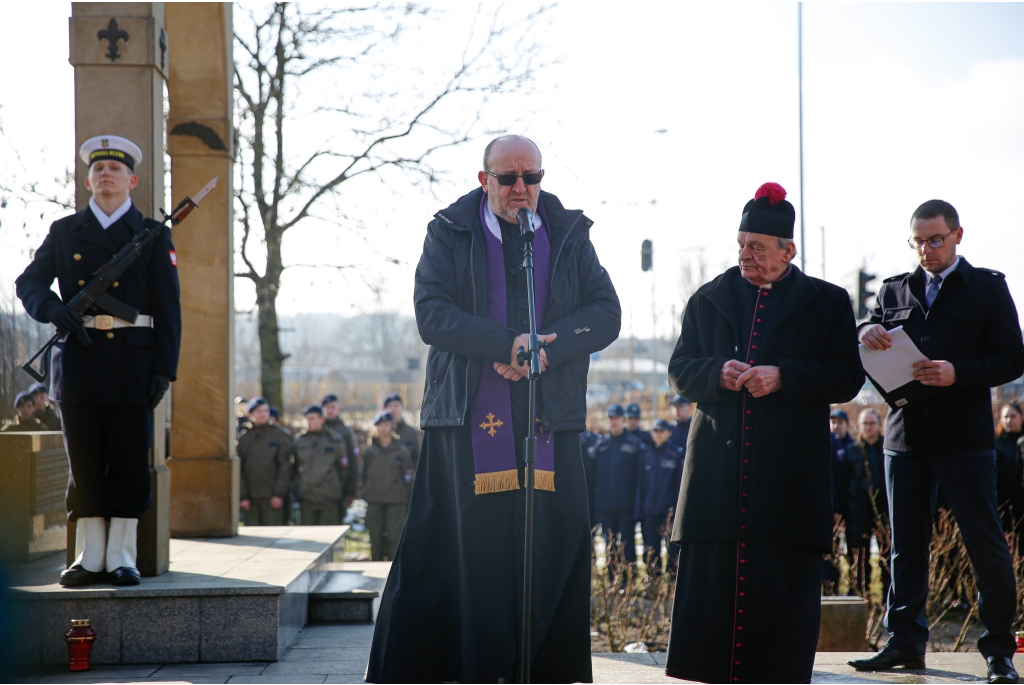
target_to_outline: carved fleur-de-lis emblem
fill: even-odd
[[[489,413],[486,417],[487,421],[480,424],[480,428],[484,429],[493,438],[496,434],[496,429],[504,425],[500,419],[497,419],[493,413]]]
[[[126,43],[129,39],[129,34],[125,31],[119,29],[116,19],[112,18],[109,23],[107,29],[98,31],[97,35],[99,40],[108,40],[108,49],[105,55],[113,62],[117,59],[122,56],[118,47],[118,41],[123,39]]]

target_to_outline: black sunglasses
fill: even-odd
[[[541,181],[543,174],[543,169],[540,172],[528,173],[520,175],[514,174],[497,174],[487,171],[484,173],[496,178],[499,185],[504,186],[511,186],[515,185],[518,179],[522,178],[524,185],[538,185]]]

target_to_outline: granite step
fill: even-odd
[[[361,623],[372,623],[374,619],[374,604],[384,586],[384,579],[367,575],[360,571],[329,571],[321,583],[309,594],[308,619],[309,624]]]

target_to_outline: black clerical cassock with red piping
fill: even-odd
[[[831,470],[828,416],[830,405],[855,397],[865,380],[859,362],[853,313],[846,290],[806,275],[790,264],[773,283],[757,286],[747,281],[735,266],[701,288],[688,302],[679,339],[669,367],[670,382],[680,395],[696,403],[673,537],[681,549],[666,671],[669,676],[706,682],[810,682],[819,625],[822,554],[832,550]],[[778,184],[765,184],[745,207],[739,231],[791,239],[795,213]],[[757,399],[746,389],[735,391],[718,388],[718,374],[729,359],[780,368],[782,388]]]

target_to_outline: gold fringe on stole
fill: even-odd
[[[475,482],[475,494],[479,495],[519,489],[520,486],[517,469],[510,470],[477,474]]]
[[[539,470],[535,470],[535,488],[539,490],[551,491],[555,491],[554,481],[555,471]]]

